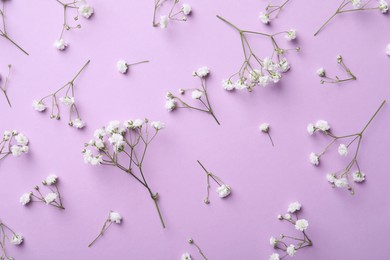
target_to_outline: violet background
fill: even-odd
[[[351,196],[346,190],[333,190],[325,180],[325,174],[346,164],[348,159],[339,157],[335,149],[324,158],[317,169],[308,162],[308,155],[313,151],[319,152],[328,141],[320,136],[309,136],[306,131],[307,123],[320,119],[328,120],[337,134],[347,134],[361,130],[382,101],[389,98],[388,84],[390,60],[385,54],[385,47],[390,41],[389,16],[372,11],[337,16],[316,38],[312,35],[333,12],[340,1],[291,1],[270,26],[264,26],[257,17],[269,1],[244,0],[238,1],[209,0],[187,1],[193,8],[193,14],[186,23],[171,23],[166,30],[151,27],[153,1],[88,1],[95,7],[95,15],[89,20],[80,18],[83,28],[66,33],[64,37],[71,45],[64,53],[51,46],[60,33],[62,21],[62,7],[54,1],[7,1],[6,6],[8,33],[30,53],[29,58],[5,40],[0,38],[0,74],[5,75],[9,62],[14,66],[8,92],[13,105],[11,110],[0,97],[0,130],[17,129],[30,138],[30,154],[17,158],[9,157],[0,164],[0,216],[3,221],[26,237],[23,246],[8,248],[14,259],[179,259],[182,253],[189,251],[195,260],[201,259],[195,248],[186,242],[192,236],[210,259],[267,259],[273,250],[268,241],[271,235],[298,234],[290,224],[277,221],[276,214],[285,212],[290,201],[300,200],[304,207],[301,217],[309,219],[308,233],[315,245],[297,253],[296,259],[386,259],[390,211],[388,152],[390,124],[389,109],[387,104],[367,131],[363,139],[359,162],[367,177],[365,184],[356,186],[356,196]],[[123,120],[145,116],[152,120],[162,120],[167,125],[150,148],[145,164],[145,169],[150,186],[161,195],[159,203],[168,228],[163,230],[153,204],[146,191],[132,179],[115,168],[95,167],[84,164],[80,151],[95,129],[114,119]],[[255,89],[253,93],[223,91],[220,82],[238,69],[243,59],[239,36],[234,30],[216,18],[217,13],[245,29],[273,32],[296,28],[299,41],[290,44],[280,37],[281,46],[301,46],[301,52],[286,55],[293,68],[278,85]],[[31,107],[32,100],[48,94],[67,81],[89,58],[92,62],[76,82],[76,97],[81,114],[88,126],[81,132],[67,126],[65,109],[61,121],[50,120],[48,113],[40,114]],[[218,126],[209,115],[183,109],[169,114],[164,108],[164,93],[183,87],[197,87],[198,81],[191,76],[192,71],[205,64],[212,69],[208,84],[212,105],[222,125]],[[50,173],[60,176],[59,186],[64,198],[65,211],[39,204],[24,207],[19,204],[19,196],[29,190]],[[232,187],[234,193],[225,200],[220,200],[212,187],[210,206],[203,204],[206,184],[204,174],[196,162],[197,158]],[[334,59],[341,53],[346,63],[358,77],[358,81],[337,85],[320,85],[315,70],[322,66],[331,74],[345,75]],[[124,218],[123,224],[113,226],[91,249],[86,246],[97,234],[110,209],[120,212]],[[133,67],[126,76],[116,72],[115,62],[120,59],[130,62],[148,59],[152,62]],[[275,148],[257,128],[262,121],[270,123]],[[270,55],[270,43],[265,40],[257,47],[264,55]]]

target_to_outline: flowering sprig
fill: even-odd
[[[327,83],[332,83],[330,84],[336,83],[340,83],[350,81],[358,79],[357,78],[345,64],[341,55],[338,55],[336,59],[337,59],[337,63],[341,65],[342,69],[349,75],[349,78],[341,79],[337,76],[334,77],[336,78],[329,77],[327,76],[324,68],[321,68],[317,70],[317,74],[320,78],[321,77],[320,83],[322,84]]]
[[[189,104],[179,97],[170,92],[166,93],[166,99],[165,108],[170,112],[177,108],[186,108],[195,110],[209,114],[214,118],[218,125],[220,125],[220,123],[216,117],[210,103],[208,94],[207,90],[206,79],[209,74],[209,68],[205,66],[198,69],[197,71],[193,72],[193,76],[199,78],[201,83],[201,88],[183,89],[184,88],[179,89],[179,94],[184,95],[186,91],[192,90],[191,95],[192,99],[199,101],[202,107],[196,107]]]
[[[205,255],[201,249],[195,242],[193,238],[189,238],[191,239],[188,239],[188,243],[195,246],[200,254],[203,258],[204,260],[208,260],[208,259]],[[187,258],[183,258],[183,256],[187,256],[185,255],[182,256],[182,260],[187,260],[187,259],[191,260],[191,256],[190,258],[189,254],[187,254],[188,256]]]
[[[85,0],[73,0],[70,2],[65,3],[65,2],[59,0],[55,0],[63,7],[63,24],[60,36],[54,43],[54,47],[58,49],[59,50],[65,50],[68,45],[68,41],[67,43],[63,38],[64,32],[67,31],[74,29],[79,29],[81,28],[81,24],[77,24],[76,26],[72,26],[68,21],[68,10],[75,10],[75,12],[74,21],[78,21],[80,15],[87,19],[91,17],[94,12],[94,10],[92,6],[88,4]]]
[[[277,17],[282,9],[290,0],[286,0],[280,5],[274,5],[268,4],[265,9],[265,12],[260,12],[259,17],[260,21],[265,24],[269,24],[272,20],[273,19],[277,18]]]
[[[274,143],[269,132],[270,131],[270,127],[268,123],[263,123],[259,126],[259,130],[264,133],[267,134],[271,142],[272,146],[274,146]]]
[[[6,26],[5,17],[5,4],[6,0],[0,0],[2,2],[2,6],[0,10],[0,14],[3,26],[0,29],[0,36],[3,37],[13,44],[18,48],[24,53],[27,55],[29,55],[26,51],[11,38],[9,37]]]
[[[244,56],[244,60],[238,71],[222,82],[224,89],[230,91],[235,89],[240,90],[245,89],[252,93],[254,87],[259,86],[265,87],[271,83],[276,83],[280,81],[282,77],[282,73],[286,72],[290,69],[290,65],[285,57],[285,53],[291,50],[300,51],[299,47],[291,49],[286,49],[279,47],[276,36],[284,35],[287,40],[292,40],[296,39],[296,30],[293,29],[273,34],[269,34],[239,29],[239,28],[220,16],[216,16],[220,19],[235,29],[240,35],[243,52]],[[248,40],[247,35],[249,34],[264,37],[270,40],[273,46],[273,50],[270,56],[263,59],[260,59],[254,52]],[[233,78],[237,78],[237,80],[233,80]]]
[[[131,66],[138,65],[136,64],[148,63],[149,61],[150,60],[146,60],[128,64],[125,60],[120,60],[118,61],[117,61],[116,65],[118,72],[123,73],[121,74],[126,74]]]
[[[102,227],[99,234],[98,235],[88,246],[89,247],[91,247],[100,237],[104,235],[104,232],[108,230],[113,223],[120,224],[122,220],[122,217],[118,212],[110,211],[109,214]]]
[[[93,165],[104,165],[118,168],[131,176],[145,188],[148,192],[155,205],[163,227],[166,228],[157,202],[159,197],[158,193],[154,193],[146,180],[143,168],[145,158],[148,147],[160,131],[165,127],[164,123],[158,121],[154,121],[150,123],[154,133],[149,132],[149,120],[135,119],[137,120],[127,120],[122,124],[118,121],[112,121],[105,127],[96,130],[94,134],[94,139],[85,144],[86,148],[82,151],[85,163]],[[97,150],[97,154],[93,154],[93,150]],[[139,174],[136,174],[135,169],[138,169]]]
[[[0,85],[0,89],[3,93],[8,103],[9,107],[12,107],[11,104],[10,100],[7,93],[7,87],[8,83],[11,70],[12,66],[10,63],[8,66],[8,74],[5,78],[4,83],[3,85]],[[0,84],[1,82],[1,76],[0,78]]]
[[[207,180],[207,195],[203,202],[206,204],[210,204],[209,195],[210,197],[210,190],[211,186],[210,183],[210,177],[217,185],[218,183],[218,187],[216,191],[218,194],[220,198],[224,198],[230,195],[232,190],[230,186],[224,183],[219,177],[212,173],[207,170],[199,160],[197,160],[198,163],[202,168],[205,171]]]
[[[14,258],[10,256],[6,253],[6,242],[17,246],[22,244],[24,240],[24,238],[21,234],[17,233],[7,225],[0,219],[0,244],[1,254],[0,259],[3,260],[14,260]]]
[[[345,13],[360,11],[373,10],[378,10],[383,14],[387,13],[389,9],[387,1],[383,0],[378,0],[378,2],[377,6],[373,6],[369,4],[373,2],[372,0],[343,0],[335,12],[317,31],[314,35],[315,36],[336,16],[340,14]]]
[[[69,126],[80,129],[84,127],[85,123],[80,117],[78,109],[76,105],[74,94],[74,82],[85,68],[90,62],[89,59],[85,64],[79,71],[73,79],[72,79],[63,86],[57,90],[53,93],[43,97],[39,100],[34,100],[32,104],[33,108],[38,111],[41,112],[45,111],[47,107],[44,102],[44,99],[51,98],[51,105],[52,103],[50,118],[60,120],[61,116],[60,115],[60,111],[59,104],[57,98],[57,94],[62,91],[65,91],[65,96],[59,98],[59,101],[64,105],[69,107]],[[72,119],[75,114],[76,118]]]
[[[355,151],[351,160],[344,168],[334,173],[328,174],[326,176],[327,180],[333,187],[342,188],[347,188],[354,195],[354,190],[349,183],[352,174],[352,182],[360,183],[365,180],[365,174],[361,170],[358,163],[358,156],[361,146],[361,142],[364,134],[367,128],[385,104],[386,100],[381,103],[380,106],[361,131],[357,133],[347,135],[339,136],[334,135],[331,131],[331,128],[328,122],[324,120],[320,120],[315,124],[309,124],[307,128],[310,135],[315,134],[313,133],[318,132],[326,136],[331,138],[332,140],[325,148],[321,153],[310,153],[310,161],[313,165],[318,166],[321,158],[336,142],[341,140],[346,141],[339,145],[338,149],[338,153],[342,156],[347,156],[349,153],[349,149],[352,144],[356,143]],[[352,167],[356,167],[357,170],[351,174]]]
[[[29,150],[29,146],[28,145],[29,141],[27,137],[21,133],[15,130],[11,131],[4,131],[3,136],[0,142],[0,161],[6,158],[7,156],[12,154],[14,157],[18,157],[22,154],[27,154]]]
[[[188,14],[189,16],[192,11],[192,7],[188,4],[183,4],[179,11],[176,7],[178,3],[179,4],[180,0],[154,0],[154,4],[153,25],[155,27],[159,26],[161,29],[167,28],[169,22],[172,21],[187,21]],[[158,9],[164,4],[164,3],[172,1],[172,6],[168,15],[164,15],[160,16],[160,18],[159,22],[156,21],[156,17]]]
[[[57,185],[58,181],[58,177],[54,174],[50,174],[46,179],[42,181],[42,185],[46,187],[46,188],[51,191],[45,195],[42,194],[39,186],[37,185],[34,186],[34,190],[37,192],[36,194],[32,191],[24,193],[20,198],[19,201],[23,206],[25,206],[32,202],[38,202],[55,207],[61,209],[65,209],[62,202],[62,197]]]
[[[309,225],[308,221],[305,219],[301,219],[298,217],[298,213],[301,209],[302,205],[298,202],[294,202],[289,205],[286,215],[279,214],[278,217],[279,220],[284,220],[294,225],[295,229],[302,232],[302,237],[298,237],[281,234],[279,238],[271,237],[270,239],[270,243],[275,249],[283,252],[282,256],[277,253],[272,254],[269,259],[272,260],[279,260],[284,258],[288,256],[293,257],[297,251],[302,249],[313,245],[312,241],[309,238],[306,233],[306,231]]]

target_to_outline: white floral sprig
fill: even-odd
[[[204,260],[208,260],[208,259],[205,255],[201,249],[198,244],[196,244],[193,238],[189,238],[191,239],[188,239],[188,243],[195,246],[197,249],[200,255],[201,255]],[[191,260],[191,256],[187,253],[182,255],[182,260]]]
[[[209,98],[207,90],[206,79],[209,74],[209,68],[205,66],[198,69],[197,71],[193,72],[193,76],[200,79],[201,84],[200,88],[184,89],[183,88],[179,89],[179,94],[184,95],[187,91],[191,91],[191,95],[192,99],[198,101],[202,107],[196,107],[189,104],[179,97],[170,92],[166,93],[166,99],[165,108],[170,112],[178,108],[185,108],[192,109],[197,111],[204,112],[210,115],[214,118],[218,125],[220,125],[220,123],[216,117],[212,108]]]
[[[34,100],[32,104],[33,108],[37,111],[42,112],[46,110],[46,106],[44,100],[51,97],[51,111],[50,118],[60,120],[61,116],[60,115],[60,110],[58,101],[56,96],[62,91],[66,92],[64,96],[59,98],[59,101],[65,106],[69,107],[69,126],[79,129],[83,128],[85,126],[85,122],[81,119],[76,103],[74,95],[74,91],[75,81],[81,73],[90,62],[89,59],[85,64],[79,71],[73,79],[72,79],[53,93],[46,96],[38,100]],[[76,118],[72,117],[76,114]]]
[[[25,206],[32,202],[38,202],[55,207],[61,209],[65,209],[62,202],[62,198],[57,184],[59,177],[54,174],[50,174],[46,179],[42,181],[42,185],[46,187],[49,191],[46,195],[42,194],[39,186],[37,185],[34,186],[34,190],[37,192],[36,194],[32,191],[24,193],[20,198],[19,201],[23,206]]]
[[[349,75],[349,78],[341,79],[337,76],[334,78],[327,76],[326,72],[324,68],[319,68],[317,71],[317,75],[321,78],[320,82],[321,84],[328,83],[334,84],[335,83],[340,83],[355,80],[357,80],[357,78],[345,64],[341,55],[338,55],[336,59],[338,64],[341,65],[342,69]]]
[[[11,70],[12,66],[10,63],[8,66],[8,74],[5,78],[4,83],[1,85],[0,86],[0,89],[3,93],[8,103],[9,107],[12,107],[10,100],[7,93],[8,88],[6,87],[8,87],[8,83]],[[2,82],[1,81],[1,74],[0,76],[0,85]]]
[[[154,7],[153,22],[153,26],[156,27],[158,26],[163,29],[167,27],[170,21],[187,21],[187,17],[191,14],[192,10],[192,7],[188,4],[182,4],[181,8],[178,10],[176,6],[179,4],[180,0],[154,0]],[[167,3],[168,2],[172,2],[172,6],[168,15],[162,15],[161,14],[160,19],[157,23],[156,18],[158,9],[165,3]]]
[[[29,55],[26,51],[11,38],[10,37],[8,34],[5,21],[5,4],[6,0],[0,0],[2,5],[0,9],[0,13],[2,24],[3,25],[1,29],[0,27],[0,36],[6,39],[13,44],[24,53],[27,55]]]
[[[73,19],[74,21],[78,21],[80,15],[85,18],[88,19],[92,16],[94,12],[94,8],[90,5],[84,0],[73,0],[70,2],[65,3],[65,2],[59,0],[55,0],[63,7],[63,24],[60,36],[54,43],[54,47],[58,49],[59,50],[65,50],[68,45],[68,43],[63,37],[65,31],[68,31],[74,29],[80,29],[82,24],[78,24],[75,26],[70,25],[69,21],[68,20],[68,10],[74,10],[75,13]]]
[[[272,146],[274,146],[274,143],[269,132],[270,131],[270,127],[268,123],[263,123],[259,126],[259,130],[264,133],[267,134],[271,142]]]
[[[301,219],[298,217],[298,213],[301,209],[302,205],[297,201],[290,204],[288,208],[287,213],[283,215],[281,214],[277,215],[279,220],[284,220],[294,225],[295,229],[302,232],[302,237],[298,237],[281,234],[279,238],[271,237],[270,239],[270,243],[275,249],[283,252],[282,256],[278,253],[274,253],[270,256],[269,260],[279,260],[284,258],[288,256],[293,257],[296,253],[298,251],[306,247],[312,246],[313,244],[309,238],[306,233],[309,223],[306,219]]]
[[[260,21],[264,24],[269,24],[273,19],[277,18],[277,17],[282,9],[290,0],[286,0],[280,5],[274,5],[268,4],[265,9],[265,12],[260,12],[259,17]]]
[[[389,9],[387,1],[383,0],[374,0],[376,1],[370,0],[343,0],[335,12],[318,30],[314,35],[315,36],[335,17],[340,14],[359,11],[376,10],[378,10],[383,14],[387,13]],[[375,5],[371,3],[376,2],[378,3]]]
[[[353,157],[346,167],[336,172],[332,173],[326,175],[327,180],[333,187],[342,188],[347,188],[353,195],[355,192],[350,183],[351,176],[353,182],[360,183],[365,180],[365,174],[361,170],[358,163],[358,156],[361,146],[361,142],[364,134],[367,128],[382,108],[386,101],[383,101],[380,106],[361,131],[357,133],[347,135],[339,136],[334,135],[331,131],[331,128],[328,122],[324,120],[320,120],[315,124],[310,124],[307,126],[307,130],[310,135],[312,135],[317,132],[318,132],[332,139],[332,140],[325,148],[321,153],[311,153],[309,158],[311,163],[316,166],[320,165],[320,160],[325,153],[338,141],[345,141],[339,145],[337,150],[340,156],[347,156],[350,152],[350,146],[356,142],[356,147],[353,153]],[[356,167],[356,171],[351,174],[352,167]]]
[[[126,74],[131,66],[144,63],[148,63],[150,61],[146,60],[142,61],[128,64],[125,60],[120,60],[116,62],[116,67],[119,73]]]
[[[18,246],[22,244],[24,241],[24,237],[19,233],[17,233],[7,225],[0,219],[0,246],[1,254],[0,259],[3,260],[14,260],[14,258],[10,256],[6,253],[6,242],[10,243],[9,244]]]
[[[26,136],[19,132],[15,130],[11,131],[6,130],[5,132],[4,130],[3,136],[0,142],[0,161],[6,158],[7,156],[12,154],[14,157],[18,157],[23,154],[27,154],[29,151],[29,145],[28,147],[29,140]]]
[[[113,223],[118,224],[120,224],[122,220],[122,217],[118,212],[110,211],[109,214],[102,227],[99,234],[98,235],[88,246],[89,247],[91,247],[100,237],[104,235],[104,232],[108,230]]]
[[[85,163],[93,165],[102,165],[116,167],[130,175],[146,189],[154,203],[163,227],[166,228],[157,202],[159,194],[152,191],[143,171],[144,162],[147,150],[150,144],[161,130],[165,127],[164,123],[158,121],[154,121],[149,124],[149,119],[137,119],[135,120],[127,120],[122,124],[118,121],[112,121],[105,127],[96,130],[94,134],[95,139],[90,140],[85,146],[86,148],[82,151]],[[150,126],[153,129],[151,134],[149,130]],[[138,169],[138,175],[134,170]]]
[[[220,16],[216,16],[220,19],[235,29],[239,33],[241,40],[244,57],[244,60],[239,70],[227,79],[223,80],[222,84],[224,89],[230,91],[237,89],[238,90],[247,89],[250,93],[254,87],[259,86],[265,87],[271,83],[278,83],[282,78],[282,73],[286,72],[290,69],[290,65],[284,55],[290,50],[299,51],[299,47],[291,49],[286,49],[279,47],[276,36],[284,35],[286,39],[290,41],[296,39],[296,30],[293,29],[273,34],[269,34],[239,29],[239,28]],[[254,52],[248,40],[247,35],[255,35],[267,38],[271,41],[273,48],[271,55],[261,60]]]
[[[202,168],[205,171],[207,179],[207,195],[203,202],[206,204],[210,204],[209,195],[210,197],[210,187],[211,189],[210,181],[210,177],[217,185],[218,183],[218,187],[216,190],[217,193],[220,198],[224,198],[230,195],[232,191],[231,187],[223,182],[219,177],[212,173],[207,170],[199,160],[197,160],[198,163]]]

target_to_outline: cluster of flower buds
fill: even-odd
[[[179,4],[180,0],[154,0],[155,2],[154,7],[153,26],[155,27],[159,26],[161,28],[167,28],[168,25],[170,21],[187,21],[187,17],[191,14],[192,10],[192,7],[188,4],[182,4],[181,8],[178,11],[176,6]],[[166,15],[162,15],[161,14],[160,19],[157,23],[156,19],[157,13],[164,3],[167,4],[166,2],[172,2],[172,5],[168,14]]]
[[[349,81],[354,80],[358,79],[357,78],[345,64],[341,55],[338,55],[336,59],[337,59],[337,62],[342,68],[349,76],[348,78],[342,79],[338,76],[336,76],[333,78],[328,76],[324,68],[319,68],[317,71],[317,75],[321,78],[320,82],[321,84],[328,83],[340,83]]]

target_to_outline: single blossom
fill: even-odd
[[[347,178],[342,177],[344,178],[339,178],[335,179],[334,183],[336,187],[341,188],[347,187],[349,185],[348,182]]]
[[[322,131],[325,131],[323,132],[330,130],[331,127],[330,126],[328,122],[324,120],[318,120],[315,125],[315,127]]]
[[[191,255],[187,252],[185,253],[181,256],[181,260],[192,260]]]
[[[287,252],[289,256],[293,257],[295,254],[297,250],[296,249],[294,245],[292,243],[291,245],[287,247],[286,252]]]
[[[274,247],[276,246],[278,241],[275,237],[271,237],[270,240],[270,245]]]
[[[36,111],[43,112],[45,109],[46,111],[46,107],[45,104],[41,101],[34,100],[32,104],[32,105]]]
[[[336,180],[336,178],[335,174],[327,174],[326,177],[327,181],[332,184],[334,184]]]
[[[109,217],[110,221],[115,223],[120,224],[122,219],[121,215],[117,212],[115,212],[111,211],[109,215]]]
[[[296,31],[295,29],[291,29],[288,31],[287,32],[285,36],[286,39],[290,41],[293,40],[297,39],[296,38]]]
[[[22,244],[24,239],[22,235],[20,234],[15,234],[17,233],[13,234],[12,238],[10,242],[12,243],[10,244],[16,245],[20,245]],[[10,259],[12,258],[7,258]]]
[[[380,0],[379,3],[378,7],[381,12],[382,13],[384,14],[388,12],[389,8],[387,1],[383,0]]]
[[[80,15],[88,19],[89,18],[91,17],[94,12],[94,8],[90,5],[88,4],[83,4],[79,6],[78,11]]]
[[[300,220],[297,220],[295,224],[295,228],[300,231],[304,231],[308,228],[309,224],[307,220],[303,219],[298,219]]]
[[[48,204],[49,204],[53,202],[57,199],[58,196],[57,193],[51,192],[52,193],[48,193],[44,198],[44,199],[47,205]]]
[[[222,184],[224,185],[222,185],[217,188],[217,192],[220,198],[224,198],[230,195],[231,193],[231,187],[228,185]]]
[[[269,260],[280,260],[280,255],[276,253],[274,253],[270,256]]]
[[[313,153],[311,153],[309,159],[310,157],[310,163],[316,166],[318,166],[320,162],[319,157],[317,154]]]
[[[195,76],[201,77],[201,78],[205,77],[209,74],[210,70],[207,66],[202,66],[204,67],[201,67],[196,71],[192,74]]]
[[[365,179],[365,175],[364,173],[359,171],[355,171],[352,175],[354,183],[355,182],[360,183],[364,181]]]
[[[347,156],[348,152],[348,147],[344,144],[340,144],[338,148],[338,153],[342,156]]]
[[[119,60],[116,65],[117,69],[120,73],[125,74],[127,72],[128,68],[128,66],[125,60]]]
[[[269,14],[267,13],[260,12],[259,17],[260,21],[264,24],[269,24],[271,20]]]
[[[189,15],[191,13],[192,9],[190,5],[188,4],[183,4],[182,6],[182,10],[184,15]]]
[[[327,74],[325,74],[325,69],[321,67],[321,69],[320,67],[317,71],[317,75],[321,77],[323,77]]]
[[[294,213],[300,210],[302,206],[297,200],[296,202],[290,203],[288,208],[288,212],[293,213]]]
[[[191,95],[192,99],[200,99],[202,97],[203,93],[203,92],[199,90],[195,90],[193,91],[192,91]]]
[[[72,120],[69,124],[75,128],[80,129],[84,128],[86,124],[81,118],[76,118]]]
[[[58,176],[54,174],[50,174],[50,175],[46,177],[45,182],[48,185],[52,185],[57,183],[58,177]]]
[[[31,202],[31,198],[32,194],[31,192],[27,193],[24,193],[20,198],[19,202],[24,206],[30,203]]]
[[[62,38],[57,40],[54,43],[54,47],[57,48],[57,49],[63,51],[61,50],[65,50],[68,45],[68,43]]]
[[[313,135],[316,129],[314,125],[311,123],[309,123],[307,127],[307,132],[311,135]]]
[[[169,17],[165,15],[161,16],[160,17],[160,23],[159,21],[160,28],[165,29],[163,28],[167,28],[169,21]]]
[[[262,123],[259,127],[259,128],[262,132],[267,133],[269,132],[269,124],[267,123]]]

